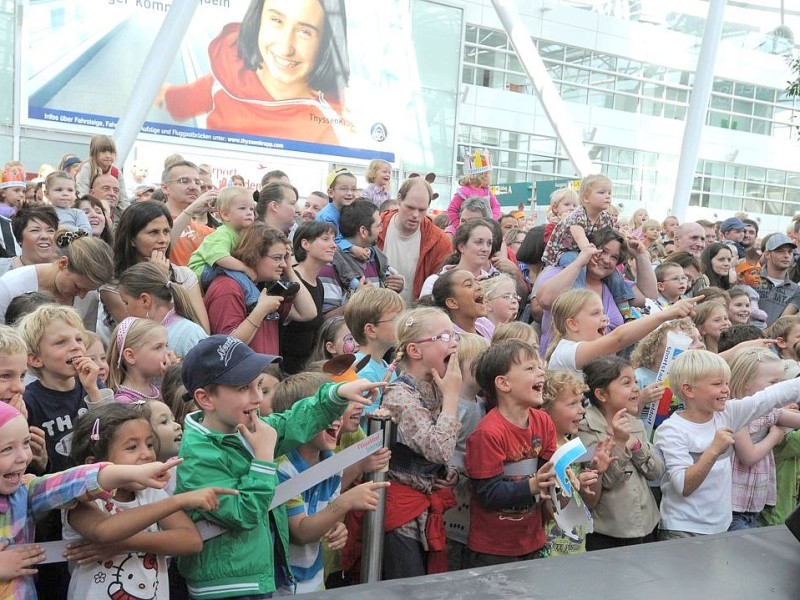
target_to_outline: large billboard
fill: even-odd
[[[409,56],[407,0],[201,0],[179,51],[141,131],[151,139],[175,138],[355,158],[383,158],[392,162],[403,141],[401,117],[409,107]],[[170,4],[154,0],[31,0],[23,6],[23,123],[72,131],[113,130],[121,115]]]

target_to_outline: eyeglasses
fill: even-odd
[[[445,343],[449,343],[452,341],[459,342],[461,338],[460,334],[456,332],[450,333],[446,332],[435,336],[424,338],[419,339],[414,341],[413,343],[421,343],[437,341],[442,341]]]
[[[519,302],[523,299],[520,296],[514,293],[504,293],[491,299],[503,299],[507,301],[514,301]]]
[[[680,283],[689,281],[689,278],[686,276],[677,276],[679,277],[668,278],[670,279],[666,279],[663,281],[670,282],[678,282]]]
[[[280,264],[281,262],[285,263],[287,259],[286,260],[286,255],[268,255],[267,258],[269,258],[275,262]]]
[[[194,179],[187,177],[182,177],[177,179],[167,181],[166,183],[177,183],[181,185],[188,185],[193,184],[198,187],[202,187],[204,182],[200,179]]]
[[[395,322],[397,318],[397,316],[391,318],[379,320],[374,323],[375,324],[379,324],[389,322]]]

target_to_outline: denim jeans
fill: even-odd
[[[732,521],[728,531],[735,531],[756,528],[758,525],[757,521],[758,513],[748,512],[738,512],[734,511],[732,514]]]

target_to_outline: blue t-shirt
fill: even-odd
[[[358,373],[359,377],[366,379],[373,382],[381,382],[387,374],[389,365],[381,358],[371,357],[370,362],[362,369]],[[365,406],[362,413],[361,424],[362,428],[367,431],[366,417],[377,409],[381,405],[382,397],[382,390],[378,390],[376,398],[371,405]],[[356,361],[361,360],[366,354],[359,351],[356,355]],[[397,378],[396,372],[393,372],[388,383],[394,382]]]
[[[349,248],[353,245],[350,241],[344,239],[339,231],[341,214],[332,201],[328,203],[316,216],[316,220],[333,223],[337,227],[337,232],[335,240],[338,247],[343,251]]]

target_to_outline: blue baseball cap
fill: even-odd
[[[745,229],[745,223],[740,219],[736,217],[730,217],[722,222],[719,230],[723,233],[733,230],[739,231]]]
[[[213,384],[238,386],[248,384],[257,378],[269,364],[282,360],[280,356],[257,353],[239,339],[223,335],[213,335],[201,341],[184,356],[181,369],[181,377],[188,395],[193,395],[195,390]]]

